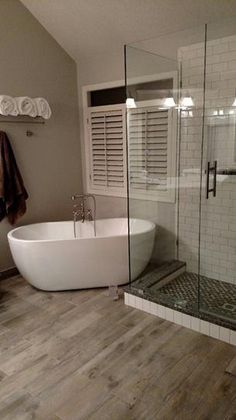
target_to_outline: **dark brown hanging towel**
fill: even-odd
[[[24,186],[23,180],[19,171],[9,140],[5,132],[0,131],[0,221],[6,216],[9,222],[12,226],[26,211],[26,200],[28,196],[27,192]]]

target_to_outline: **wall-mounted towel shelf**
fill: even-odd
[[[12,116],[14,117],[8,116],[4,116],[0,115],[0,123],[13,123],[36,124],[45,124],[45,120],[43,118],[39,117],[35,117],[35,118],[27,116]]]

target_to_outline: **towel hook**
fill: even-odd
[[[26,136],[28,137],[32,137],[34,133],[32,131],[28,130],[26,132]]]

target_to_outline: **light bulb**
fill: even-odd
[[[194,104],[193,100],[191,96],[186,96],[182,98],[181,97],[180,103],[181,107],[182,107],[186,108],[194,106]]]
[[[174,97],[167,97],[166,99],[165,97],[164,103],[163,103],[165,107],[169,108],[174,107],[176,106],[175,102],[173,98]]]
[[[137,106],[135,102],[134,98],[129,97],[129,98],[126,99],[126,107],[129,108],[136,108]]]

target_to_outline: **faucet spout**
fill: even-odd
[[[75,239],[76,237],[76,223],[78,220],[82,223],[84,223],[86,219],[87,220],[89,221],[93,221],[94,231],[94,236],[96,236],[96,200],[94,195],[90,194],[76,194],[71,197],[72,201],[78,200],[80,203],[80,207],[79,204],[74,204],[73,209],[73,214],[74,234]],[[93,201],[93,214],[91,209],[87,209],[87,212],[85,209],[87,202],[91,197]]]

